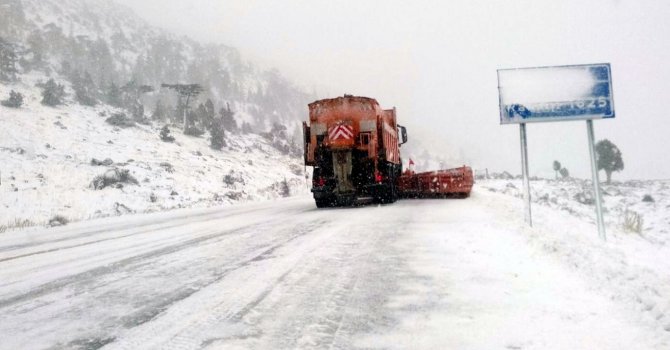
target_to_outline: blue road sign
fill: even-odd
[[[610,63],[599,64],[506,69],[498,70],[499,95],[501,124],[510,124],[572,120],[584,120],[610,118],[615,118],[612,89],[612,84]]]

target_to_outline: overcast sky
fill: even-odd
[[[463,157],[471,166],[520,173],[519,128],[515,125],[499,126],[499,118],[496,70],[502,68],[611,62],[617,119],[594,122],[596,139],[608,138],[620,147],[624,157],[625,170],[613,178],[670,178],[670,115],[666,112],[670,98],[670,1],[592,1],[472,1],[429,1],[295,0],[277,1],[243,0],[233,1],[211,0],[116,0],[134,9],[151,23],[203,41],[223,43],[237,48],[249,59],[267,67],[277,67],[289,79],[325,98],[349,93],[374,97],[385,107],[397,106],[400,122],[408,126],[411,139],[420,138],[440,152]],[[552,162],[557,159],[578,177],[590,177],[585,122],[584,121],[528,125],[531,175],[553,175]]]

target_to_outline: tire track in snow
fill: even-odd
[[[118,226],[111,226],[70,236],[57,239],[34,243],[13,245],[4,247],[0,246],[0,253],[11,251],[48,245],[62,242],[73,241],[103,233],[118,232],[126,231],[130,229],[131,233],[120,236],[116,236],[88,242],[61,247],[45,249],[35,252],[27,253],[10,257],[0,258],[0,263],[2,262],[60,250],[73,248],[132,236],[142,234],[189,225],[193,223],[197,218],[200,221],[221,220],[233,216],[243,215],[252,213],[258,209],[249,209],[231,214],[221,215],[226,212],[213,212],[179,216],[172,218],[166,223],[158,223],[152,222],[140,224],[125,224]],[[133,231],[139,228],[144,228],[138,231]],[[290,212],[293,210],[286,210],[283,212]]]
[[[214,233],[181,242],[177,244],[171,245],[127,258],[102,266],[56,280],[42,285],[26,293],[0,300],[0,309],[28,300],[37,298],[46,294],[54,292],[75,283],[81,283],[84,281],[98,278],[102,275],[116,272],[128,265],[150,259],[174,253],[183,249],[225,236],[233,235],[256,229],[267,222],[262,222],[253,225],[231,230]]]
[[[274,246],[240,264],[238,268],[230,271],[227,275],[187,298],[175,303],[159,317],[138,327],[132,329],[105,347],[112,349],[161,348],[176,349],[199,349],[208,336],[202,333],[221,323],[234,323],[236,317],[250,310],[265,299],[277,285],[279,285],[300,261],[301,256],[315,250],[328,237],[318,233],[325,225],[325,221],[319,220],[310,225],[300,225],[292,228],[297,231],[292,237],[282,244]],[[292,253],[284,257],[271,257],[278,250],[284,250]]]

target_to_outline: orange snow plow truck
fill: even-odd
[[[465,197],[469,195],[474,182],[471,168],[467,167],[415,174],[411,169],[403,172],[400,151],[401,145],[407,142],[406,128],[397,124],[395,109],[383,110],[375,99],[346,95],[338,98],[320,100],[309,104],[309,124],[303,121],[304,149],[305,165],[314,167],[311,191],[314,197],[317,207],[344,206],[367,201],[379,203],[393,203],[400,197],[420,197],[454,195]]]

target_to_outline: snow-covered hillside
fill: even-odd
[[[18,226],[46,224],[58,215],[71,222],[93,217],[265,199],[305,191],[304,167],[292,141],[299,137],[298,126],[312,97],[296,87],[275,70],[265,71],[244,60],[236,49],[224,45],[204,44],[152,27],[129,9],[107,0],[0,0],[0,100],[5,101],[13,90],[25,99],[19,108],[0,107],[0,230]],[[41,103],[44,84],[50,79],[64,86],[64,103],[49,108]],[[189,109],[171,88],[162,88],[163,83],[199,84],[203,93],[190,100]],[[224,119],[227,115],[234,120],[225,125],[224,148],[220,151],[211,149],[209,140],[214,121]],[[129,128],[109,125],[105,119],[120,112],[141,123]],[[205,134],[200,137],[185,136],[182,131],[183,114],[189,114],[189,124]],[[159,137],[159,128],[170,124],[175,142],[163,142]],[[103,183],[109,179],[123,177],[126,183],[95,189],[95,177]],[[281,130],[282,136],[268,134],[267,130]]]
[[[0,86],[0,96],[5,96],[11,88],[25,95],[25,104],[20,110],[0,106],[0,114],[3,126],[0,130],[0,226],[13,226],[27,220],[32,224],[43,225],[56,215],[61,215],[72,221],[131,212],[144,212],[191,206],[208,206],[275,198],[285,194],[284,178],[291,194],[306,192],[304,173],[301,159],[282,154],[265,138],[255,134],[226,134],[227,147],[220,151],[209,149],[208,133],[201,137],[186,136],[177,128],[172,128],[172,134],[176,139],[175,143],[161,142],[159,135],[159,124],[120,128],[104,122],[108,117],[118,110],[110,106],[84,107],[70,101],[68,106],[54,108],[41,105],[39,92],[33,86],[40,76],[24,76],[22,82]],[[122,188],[108,187],[98,191],[91,187],[92,179],[112,169],[127,169],[139,184],[122,184]],[[93,158],[103,161],[109,157],[114,164],[98,166],[90,164]]]

